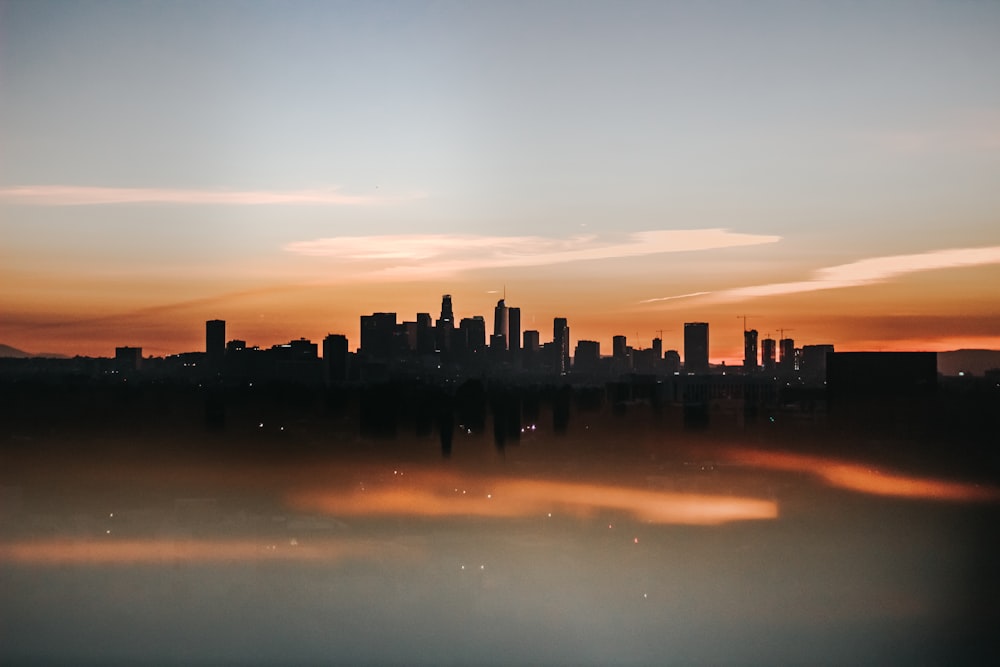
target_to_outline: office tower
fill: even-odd
[[[521,354],[523,368],[532,369],[540,363],[540,332],[536,330],[527,330],[523,332],[523,344]]]
[[[772,338],[769,337],[762,340],[761,345],[761,359],[763,367],[766,372],[773,372],[776,367],[776,341]]]
[[[754,329],[749,330],[744,330],[744,373],[752,373],[758,371],[758,331]]]
[[[210,320],[206,322],[206,361],[210,369],[215,370],[221,369],[225,354],[226,337],[224,320]]]
[[[612,356],[615,361],[624,360],[627,355],[626,349],[627,345],[627,338],[623,335],[614,335],[612,341],[613,345],[612,352]]]
[[[455,328],[455,321],[452,306],[452,298],[450,294],[446,294],[442,296],[441,313],[435,331],[435,341],[437,349],[443,352],[449,352],[452,348],[452,335]]]
[[[561,374],[565,374],[569,370],[570,356],[570,332],[566,318],[556,317],[553,324],[553,360],[554,370]]]
[[[463,341],[467,350],[472,353],[478,353],[486,348],[486,326],[485,319],[481,316],[475,316],[471,318],[463,318],[460,322],[460,337]]]
[[[323,341],[323,363],[326,375],[327,381],[331,383],[339,383],[348,380],[349,360],[349,350],[347,337],[339,334],[328,334]]]
[[[600,343],[596,341],[579,340],[575,349],[573,365],[573,370],[575,373],[586,372],[595,372],[599,370],[600,366]]]
[[[652,340],[652,347],[654,359],[654,366],[657,370],[661,365],[663,358],[662,339],[658,337]]]
[[[663,368],[665,373],[670,374],[676,374],[680,372],[681,364],[680,355],[678,351],[674,350],[667,350],[664,355],[663,362]]]
[[[494,320],[494,332],[491,341],[491,347],[495,346],[498,350],[502,348],[506,351],[509,332],[508,310],[504,299],[500,299],[495,307]]]
[[[439,324],[442,322],[448,322],[454,325],[454,316],[452,306],[452,298],[450,294],[446,294],[442,296],[442,301],[441,312],[439,320]]]
[[[508,333],[507,344],[513,358],[518,359],[521,346],[521,313],[519,307],[508,307],[507,311],[508,319]]]
[[[416,350],[420,355],[433,353],[435,349],[435,337],[431,315],[428,313],[417,313],[417,333]]]
[[[686,373],[707,373],[709,369],[709,324],[704,322],[684,323],[684,369]]]
[[[779,347],[780,357],[778,363],[778,367],[780,371],[788,372],[796,370],[795,357],[795,351],[794,340],[790,338],[784,338],[779,341]]]
[[[360,352],[367,357],[375,359],[388,359],[394,356],[397,324],[395,311],[385,313],[375,313],[371,315],[361,316],[361,339]]]
[[[828,355],[835,352],[833,344],[821,344],[817,345],[804,345],[801,349],[800,365],[799,370],[804,381],[814,384],[821,384],[826,381]]]

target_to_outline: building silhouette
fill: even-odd
[[[328,334],[323,341],[322,352],[324,369],[327,382],[332,383],[338,383],[345,382],[349,376],[349,360],[350,356],[348,340],[346,336],[338,334]]]
[[[573,365],[573,372],[596,373],[600,368],[600,345],[598,341],[578,340],[575,350]]]
[[[773,372],[776,367],[776,341],[772,338],[768,337],[761,340],[761,362],[765,372]]]
[[[508,319],[507,342],[509,354],[512,361],[518,361],[520,357],[521,339],[521,312],[519,307],[507,307],[507,314]]]
[[[435,331],[436,341],[436,349],[443,352],[449,352],[452,348],[452,337],[455,327],[455,319],[452,306],[452,298],[450,294],[444,294],[442,298],[441,312],[437,324]]]
[[[794,340],[790,338],[782,338],[779,342],[779,347],[780,357],[778,363],[778,368],[783,372],[791,372],[797,369],[795,359],[795,351]]]
[[[226,345],[226,324],[224,320],[215,319],[206,321],[206,362],[210,369],[216,371],[221,370],[225,355]]]
[[[568,372],[570,365],[570,332],[566,318],[560,317],[556,317],[553,321],[553,337],[552,346],[553,364],[555,372],[562,374]]]
[[[758,331],[754,329],[744,331],[744,372],[750,373],[758,371]]]
[[[360,352],[370,359],[387,360],[393,357],[396,351],[397,316],[395,312],[381,312],[361,316],[361,339]]]
[[[509,334],[509,327],[508,310],[504,299],[500,299],[497,304],[494,310],[494,332],[491,338],[491,349],[506,351]]]
[[[686,373],[707,373],[709,369],[709,324],[702,322],[684,323],[684,369]]]

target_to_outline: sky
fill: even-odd
[[[615,333],[639,349],[661,334],[666,348],[683,349],[683,322],[709,321],[713,362],[741,359],[743,325],[802,344],[833,343],[838,350],[939,350],[1000,347],[1000,4],[991,2],[266,2],[64,2],[0,0],[0,342],[31,352],[112,356],[117,345],[137,345],[149,356],[204,349],[204,320],[226,319],[228,336],[263,346],[343,332],[357,346],[360,314],[394,310],[401,321],[440,311],[442,293],[452,294],[456,317],[489,316],[498,298],[522,309],[522,325],[551,340],[553,317],[568,317],[572,340],[597,339],[607,355]]]

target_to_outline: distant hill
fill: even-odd
[[[1000,350],[963,349],[938,353],[938,370],[941,374],[954,376],[962,372],[982,376],[986,370],[1000,368]]]
[[[0,358],[26,358],[34,356],[24,351],[4,344],[0,344]]]
[[[65,355],[56,353],[44,353],[32,354],[5,344],[0,344],[0,358],[47,358],[56,359],[69,358]]]

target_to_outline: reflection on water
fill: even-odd
[[[5,471],[0,526],[0,662],[7,663],[236,664],[888,664],[989,662],[996,578],[991,537],[997,517],[997,489],[927,476],[911,477],[858,461],[714,444],[700,448],[637,441],[603,458],[584,440],[538,438],[498,453],[486,442],[475,458],[467,445],[442,462],[432,439],[353,460],[328,455],[306,462],[108,460],[81,465],[79,459],[15,460]]]
[[[817,476],[829,485],[857,492],[894,497],[946,501],[985,502],[1000,500],[1000,489],[988,485],[965,483],[905,475],[850,461],[782,452],[764,451],[741,448],[724,450],[723,455],[727,460],[750,466],[773,470],[791,471]]]
[[[295,492],[287,499],[291,506],[302,511],[318,511],[343,516],[395,515],[399,516],[452,517],[458,516],[505,517],[551,516],[553,511],[578,516],[593,516],[601,511],[620,511],[647,523],[709,525],[739,520],[777,518],[777,506],[775,501],[717,495],[665,492],[589,483],[578,483],[539,479],[481,478],[422,470],[403,476],[394,470],[392,486],[354,488],[346,491],[319,490]]]

